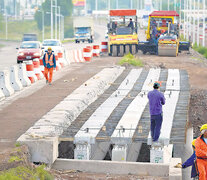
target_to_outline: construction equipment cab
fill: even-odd
[[[116,56],[124,56],[122,55],[127,54],[130,52],[134,55],[137,51],[138,47],[138,37],[137,30],[138,32],[137,23],[137,19],[136,10],[110,10],[109,12],[108,31],[108,35],[109,55]]]

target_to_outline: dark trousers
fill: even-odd
[[[151,115],[151,134],[153,141],[157,141],[158,140],[160,135],[160,131],[162,124],[163,119],[162,114],[158,114],[160,115]]]

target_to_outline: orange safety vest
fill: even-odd
[[[46,64],[48,64],[49,62],[50,66],[53,66],[54,65],[53,60],[53,55],[52,53],[49,60],[48,57],[48,53],[46,53],[45,58]]]

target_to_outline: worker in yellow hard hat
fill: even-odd
[[[200,128],[201,134],[196,140],[195,143],[195,150],[197,159],[197,163],[199,174],[199,180],[207,180],[207,124],[205,124]]]
[[[53,69],[56,68],[56,61],[55,56],[52,52],[52,48],[50,47],[48,47],[48,51],[44,54],[43,60],[44,68],[45,66],[44,70],[44,74],[46,79],[46,83],[50,82],[49,83],[50,86],[52,82],[53,73]],[[49,79],[48,76],[48,72],[49,74]]]
[[[185,161],[182,165],[182,168],[186,168],[192,166],[191,173],[191,178],[194,178],[198,175],[197,170],[196,160],[195,147],[195,143],[196,139],[195,138],[192,142],[192,146],[194,151],[190,158]]]

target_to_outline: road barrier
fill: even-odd
[[[100,46],[98,45],[93,45],[93,57],[99,57],[100,55]]]
[[[58,55],[55,55],[56,65],[56,71],[60,70],[61,68],[61,66],[59,60]]]
[[[28,61],[27,60],[26,65],[27,75],[31,82],[32,83],[36,82],[38,80],[37,77],[34,72],[34,66],[32,60]]]
[[[108,52],[108,42],[101,42],[101,52],[104,53]]]
[[[20,65],[19,63],[18,69],[19,67],[18,72],[18,77],[24,88],[25,87],[32,85],[31,84],[31,82],[27,75],[26,66],[26,64],[25,63],[21,63]]]
[[[17,65],[13,65],[12,67],[11,65],[10,72],[10,83],[12,87],[15,91],[19,91],[23,89],[23,87],[20,80],[19,81],[18,73],[18,69]]]
[[[83,48],[83,56],[86,62],[87,61],[91,61],[92,57],[91,55],[92,49],[88,48]]]
[[[39,59],[40,63],[40,69],[44,76],[44,70],[43,57],[42,57]]]
[[[34,72],[38,80],[45,78],[44,77],[43,73],[41,71],[40,66],[40,62],[38,58],[37,58],[33,60],[34,70]]]
[[[0,88],[0,101],[6,98],[5,97],[5,96],[2,90]]]
[[[13,93],[14,95],[14,89],[11,87],[10,82],[10,72],[7,70],[2,70],[4,71],[0,71],[0,87],[6,97],[11,96]]]

